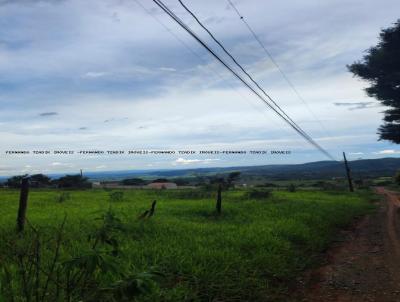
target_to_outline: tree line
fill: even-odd
[[[91,188],[92,186],[91,182],[89,182],[87,177],[84,177],[79,174],[75,175],[66,175],[56,179],[52,179],[44,174],[38,174],[30,175],[26,174],[24,175],[12,176],[5,181],[4,185],[10,188],[20,188],[22,179],[28,177],[30,182],[30,186],[36,188],[45,188],[49,187],[64,188]]]
[[[73,175],[66,175],[56,179],[52,179],[46,175],[42,174],[38,174],[30,175],[26,174],[24,175],[12,176],[5,181],[3,185],[10,188],[20,188],[22,179],[28,177],[30,182],[30,187],[37,188],[91,188],[92,184],[87,178],[79,174]],[[234,182],[238,180],[240,176],[240,172],[232,172],[225,175],[204,176],[200,176],[189,178],[177,178],[171,179],[163,178],[159,178],[151,180],[147,180],[140,178],[130,178],[121,180],[120,184],[128,186],[142,186],[150,183],[165,182],[172,182],[180,186],[191,185],[211,187],[217,185],[221,185],[225,190],[234,186]]]

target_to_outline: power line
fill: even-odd
[[[181,5],[196,21],[211,37],[222,49],[242,71],[263,93],[278,109],[285,117],[291,121],[293,125],[297,127],[299,131],[303,132],[304,135],[308,136],[308,134],[300,128],[300,126],[289,116],[286,113],[266,92],[254,79],[235,58],[224,46],[196,16],[181,0],[178,0]]]
[[[246,81],[238,74],[222,59],[203,41],[177,16],[160,0],[153,0],[157,5],[185,30],[199,43],[209,52],[222,64],[238,79],[248,88],[261,100],[280,117],[290,126],[311,144],[328,157],[333,160],[336,160],[329,153],[318,144],[309,136],[303,134],[304,131],[299,130],[296,126],[291,123],[288,119],[277,110],[265,99]]]
[[[262,101],[280,117],[290,126],[311,144],[330,159],[335,160],[333,156],[332,156],[309,136],[304,134],[302,130],[300,130],[294,125],[283,115],[256,91],[254,87],[251,85],[238,74],[221,58],[203,41],[177,16],[160,0],[152,0],[158,6],[166,13],[186,31],[200,44],[222,64],[238,79],[258,97]]]
[[[170,34],[180,43],[192,54],[200,60],[204,64],[208,63],[204,59],[195,51],[184,41],[169,28],[155,15],[148,9],[138,0],[134,0],[142,9],[158,23]],[[272,120],[270,120],[271,116],[267,116],[266,111],[262,111],[253,104],[249,99],[249,98],[244,95],[234,86],[227,82],[227,85],[233,90],[242,98],[258,113],[262,115],[266,118],[276,126],[279,127],[279,125]],[[221,79],[219,80],[225,81],[224,77],[220,73],[210,66],[209,66],[212,71]],[[289,132],[286,128],[280,129],[289,134]]]
[[[278,70],[281,74],[284,79],[290,87],[295,94],[302,102],[307,108],[307,109],[325,132],[328,136],[331,136],[329,132],[324,126],[322,122],[320,121],[316,115],[311,109],[306,101],[301,95],[294,85],[293,83],[282,69],[278,63],[274,58],[271,53],[261,41],[257,34],[255,32],[245,19],[244,17],[239,11],[236,7],[231,0],[227,0],[229,4],[234,10],[239,17],[242,22],[243,22],[254,38],[258,43]]]

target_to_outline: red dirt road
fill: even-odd
[[[398,193],[392,192],[382,187],[378,187],[375,191],[383,196],[376,213],[366,216],[351,230],[342,233],[344,240],[338,243],[327,252],[327,265],[308,273],[299,280],[300,293],[296,294],[295,301],[360,302],[372,301],[381,302],[400,302],[400,199]]]

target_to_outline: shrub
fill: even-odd
[[[188,190],[170,191],[168,192],[171,197],[179,199],[207,199],[214,198],[216,193],[216,190],[200,190],[196,189],[194,190]]]
[[[60,202],[66,202],[64,201],[70,200],[71,196],[70,198],[70,193],[68,192],[63,192],[59,195],[58,202],[62,203]]]
[[[294,184],[290,184],[287,188],[288,192],[295,192],[296,190],[296,186]]]
[[[398,185],[400,185],[400,169],[396,174],[394,178],[395,183]]]
[[[113,192],[109,194],[109,198],[110,202],[119,202],[123,201],[124,192],[120,191],[115,191],[117,192]]]
[[[246,197],[250,199],[266,199],[271,197],[272,193],[270,190],[260,190],[252,189],[246,193]]]

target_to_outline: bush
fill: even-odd
[[[250,199],[266,199],[271,197],[272,193],[270,190],[258,190],[255,189],[251,190],[246,193],[246,197]]]
[[[168,195],[174,198],[181,199],[207,199],[214,198],[216,193],[216,190],[200,190],[194,189],[196,190],[188,190],[172,191],[168,191]]]
[[[269,187],[280,187],[278,185],[273,183],[267,183],[269,182],[263,184],[265,185],[262,186]]]
[[[26,174],[25,175],[15,176],[12,177],[7,179],[7,180],[4,184],[10,188],[19,188],[21,187],[21,183],[23,178],[28,177],[28,175]]]
[[[119,202],[123,201],[124,192],[120,191],[115,191],[117,192],[113,192],[109,194],[109,198],[110,202]]]
[[[125,185],[130,185],[139,186],[146,185],[146,181],[140,178],[133,178],[129,179],[126,179],[122,180],[122,184]]]
[[[396,174],[394,178],[395,183],[398,185],[400,185],[400,169]]]
[[[295,192],[296,190],[296,186],[294,184],[290,184],[287,188],[288,192]]]
[[[68,192],[62,192],[59,197],[58,200],[58,202],[62,203],[63,202],[68,201],[66,200],[70,200],[70,193]]]

